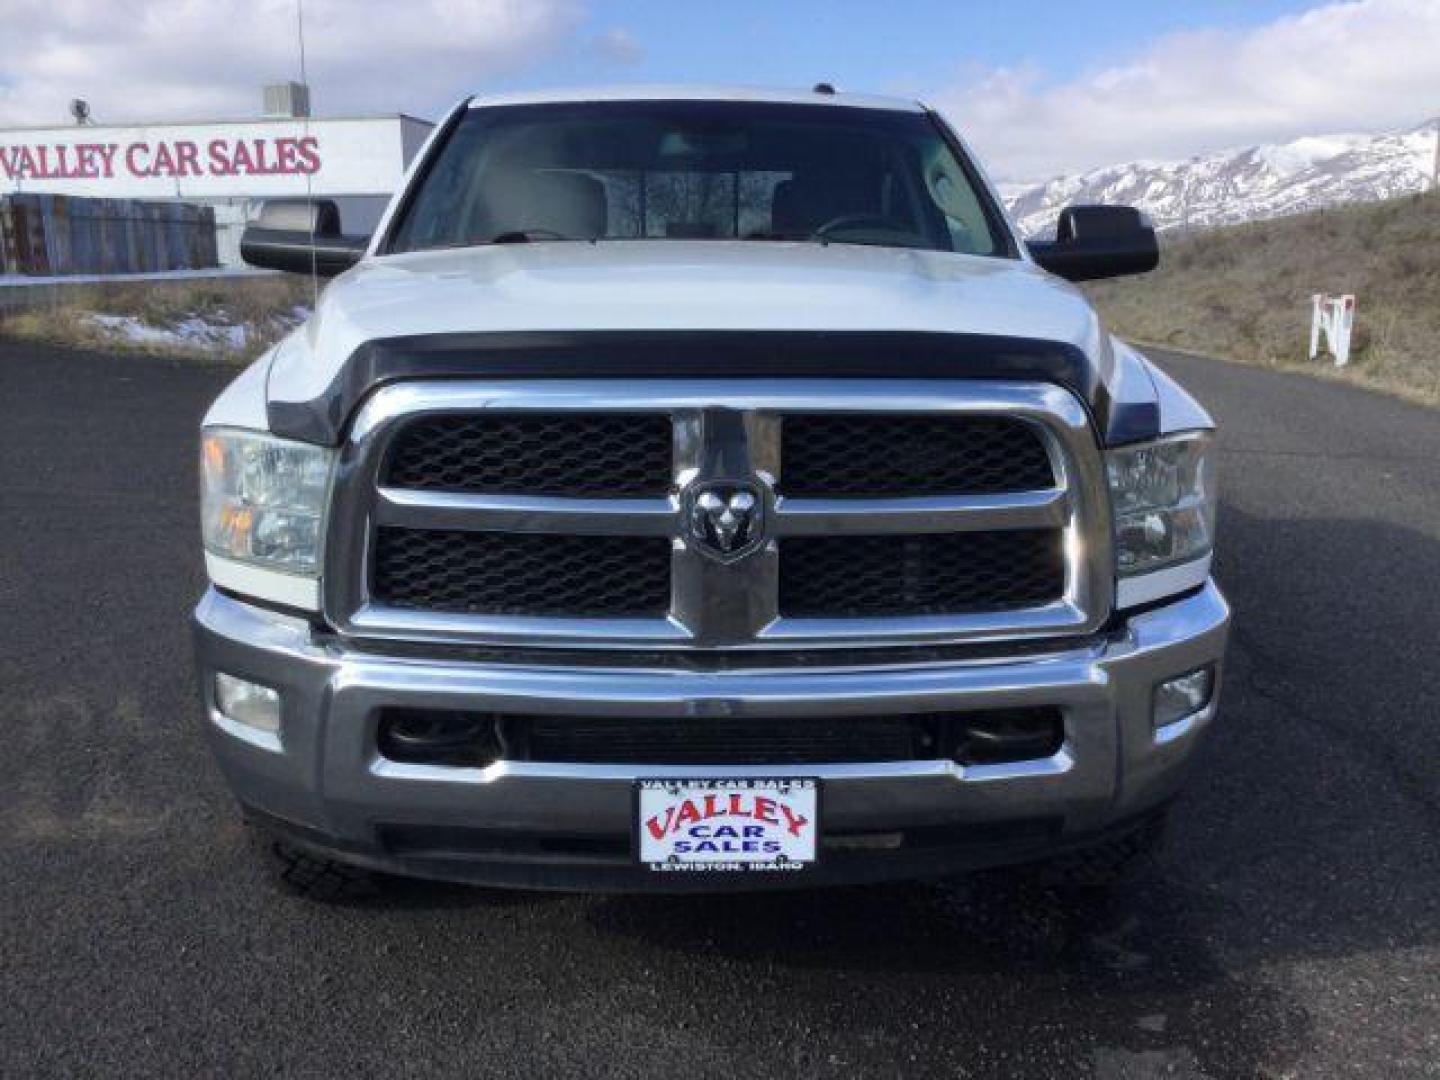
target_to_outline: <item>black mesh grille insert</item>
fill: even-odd
[[[495,714],[388,708],[381,712],[378,739],[379,751],[390,760],[472,767],[500,760],[575,763],[677,765],[731,765],[831,763],[950,759],[969,765],[1036,759],[1053,755],[1064,742],[1062,713],[1052,706],[949,713],[804,717],[657,717]]]
[[[397,760],[468,764],[480,758],[565,763],[684,765],[772,765],[950,759],[969,764],[1024,760],[1053,755],[1064,741],[1063,719],[1058,709],[1047,707],[925,714],[794,717],[662,717],[438,713],[401,709],[385,709],[380,724],[380,748],[388,757],[386,733],[403,732],[408,752]],[[457,745],[450,732],[476,729],[472,757],[455,761]],[[428,758],[414,752],[423,748],[423,736],[434,740],[433,754]]]
[[[778,719],[707,718],[661,719],[561,717],[529,717],[522,722],[528,731],[526,758],[534,761],[653,764],[702,764],[721,765],[868,762],[936,758],[940,753],[936,722],[918,716]]]
[[[378,530],[371,589],[376,600],[399,607],[478,614],[555,616],[662,616],[668,608],[670,585],[670,542],[664,538],[571,536],[382,528]]]
[[[570,497],[639,497],[664,495],[672,481],[672,425],[668,416],[659,414],[510,414],[477,416],[447,415],[415,420],[394,438],[384,482],[399,488]]]
[[[831,536],[787,539],[780,543],[780,612],[787,616],[836,617],[961,614],[1031,606],[1059,599],[1063,591],[1064,569],[1059,530],[1016,530],[1005,531],[897,536]]]
[[[1048,454],[1037,431],[1022,421],[1001,417],[950,417],[927,415],[796,414],[783,418],[781,493],[793,496],[901,496],[982,494],[1046,489],[1055,483]]]

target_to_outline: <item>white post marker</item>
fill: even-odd
[[[1348,364],[1351,339],[1356,304],[1354,295],[1349,294],[1338,297],[1328,297],[1323,294],[1312,294],[1313,309],[1309,356],[1313,360],[1319,356],[1322,334],[1328,352],[1334,357],[1335,366],[1342,367]]]

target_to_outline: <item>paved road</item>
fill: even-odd
[[[254,860],[198,734],[185,617],[202,584],[195,532],[194,424],[224,376],[156,361],[58,353],[0,343],[0,739],[0,1075],[101,1074],[350,1076],[405,1074],[704,1075],[1206,1076],[1440,1076],[1440,415],[1337,386],[1179,357],[1163,360],[1224,422],[1223,578],[1239,614],[1222,722],[1158,869],[1110,904],[1076,908],[989,876],[956,886],[912,885],[723,900],[522,896],[414,884],[369,907],[323,908],[276,893]]]

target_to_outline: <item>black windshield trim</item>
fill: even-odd
[[[925,113],[957,160],[980,204],[993,237],[1003,246],[1004,250],[991,253],[991,257],[1006,257],[1018,260],[1021,256],[1016,239],[1000,206],[993,197],[989,186],[983,179],[976,164],[966,152],[955,131],[941,115],[931,109]]]
[[[427,154],[417,166],[414,175],[403,190],[399,202],[390,218],[385,235],[376,249],[377,254],[397,254],[397,243],[402,224],[410,215],[419,192],[427,181],[444,148],[449,142],[465,117],[471,112],[472,95],[467,97],[453,109],[434,136]]]

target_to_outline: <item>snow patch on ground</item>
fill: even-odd
[[[114,284],[151,281],[175,281],[264,277],[277,276],[277,272],[246,267],[219,267],[146,272],[127,274],[75,274],[44,276],[15,274],[0,274],[0,286],[36,286]]]
[[[170,324],[157,326],[135,317],[88,312],[84,317],[89,324],[110,339],[134,345],[220,353],[241,352],[264,329],[252,323],[227,321],[223,316],[209,319],[192,313]],[[302,323],[310,314],[310,308],[297,304],[287,313],[273,316],[274,323],[287,330]]]

